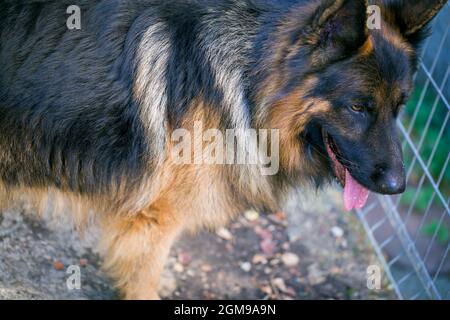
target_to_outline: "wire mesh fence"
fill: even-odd
[[[425,44],[419,69],[415,77],[416,88],[398,123],[403,140],[403,146],[408,183],[407,191],[399,196],[372,196],[369,204],[363,211],[359,211],[358,215],[384,267],[386,273],[399,298],[404,299],[450,299],[450,170],[448,166],[450,159],[450,127],[448,123],[450,115],[449,97],[450,93],[450,84],[448,80],[450,69],[450,38],[449,34],[450,8],[448,3],[434,22],[432,35]]]

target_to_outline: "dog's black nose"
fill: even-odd
[[[374,175],[373,174],[373,179],[378,189],[378,192],[382,194],[398,194],[404,192],[406,187],[406,183],[405,172],[403,166],[395,168],[387,168],[384,166],[378,166]]]

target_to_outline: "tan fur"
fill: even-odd
[[[52,188],[32,189],[19,187],[7,188],[0,183],[0,206],[5,207],[15,203],[29,202],[35,212],[58,212],[70,210],[78,227],[82,229],[92,218],[100,223],[102,235],[99,247],[105,261],[105,268],[115,280],[124,297],[128,299],[157,299],[158,282],[171,246],[175,239],[185,231],[194,232],[200,228],[214,229],[224,225],[243,211],[251,207],[278,210],[285,182],[278,181],[279,177],[268,177],[261,174],[259,165],[234,165],[176,164],[172,156],[173,144],[171,136],[174,129],[167,120],[167,86],[165,74],[171,48],[167,37],[161,37],[167,30],[165,23],[157,23],[147,30],[138,53],[140,67],[133,86],[133,93],[140,106],[140,118],[143,123],[149,143],[158,153],[153,155],[149,147],[146,172],[137,183],[130,183],[125,175],[116,184],[109,186],[110,194],[84,196]],[[256,114],[252,114],[252,127],[263,129],[280,129],[280,167],[284,174],[305,178],[314,174],[306,160],[302,144],[304,140],[298,138],[312,118],[331,113],[329,102],[318,98],[305,98],[307,94],[318,82],[317,75],[302,80],[302,85],[287,93],[283,91],[290,79],[289,67],[286,62],[297,54],[302,47],[320,44],[322,33],[317,31],[346,1],[340,0],[332,4],[305,34],[294,41],[292,35],[298,33],[299,21],[308,21],[317,9],[318,2],[312,2],[294,11],[270,33],[270,47],[266,47],[267,57],[258,70],[269,70],[268,75],[255,87]],[[202,121],[204,131],[213,128],[225,131],[222,116],[213,110],[223,110],[225,106],[210,106],[199,95],[187,109],[179,126],[194,134],[194,121]],[[227,107],[233,121],[233,126],[249,126],[242,95],[239,72],[230,67],[224,74],[232,72],[234,76],[230,78],[221,76],[220,69],[214,70],[220,84],[226,89]],[[364,57],[370,55],[376,47],[372,37],[377,31],[394,46],[411,54],[412,48],[396,29],[384,22],[381,30],[371,31],[367,40],[359,49],[359,54]],[[387,95],[385,90],[392,90],[393,99],[399,99],[400,88],[388,88],[387,84],[375,94],[380,101]],[[317,49],[308,58],[310,67],[322,65],[324,58]],[[233,111],[235,107],[246,115],[239,118],[240,113]],[[193,149],[193,155],[203,153]]]
[[[171,142],[169,129],[164,162],[148,177],[137,190],[126,190],[121,186],[115,186],[121,205],[117,206],[97,197],[91,199],[86,197],[53,189],[7,189],[0,185],[1,203],[7,205],[26,202],[27,206],[31,206],[30,211],[41,212],[58,212],[70,210],[76,224],[80,229],[87,224],[93,213],[100,222],[102,235],[99,247],[105,261],[105,268],[115,280],[124,297],[128,299],[157,299],[158,280],[171,246],[176,237],[185,230],[194,232],[200,228],[215,229],[225,224],[231,219],[247,208],[249,203],[261,203],[269,208],[278,209],[269,182],[259,172],[257,166],[233,166],[213,165],[175,164],[171,156]],[[220,127],[220,118],[212,112],[214,108],[206,106],[200,98],[194,101],[182,127],[192,132],[194,121],[203,121],[203,130]],[[236,194],[243,194],[240,199]],[[233,188],[239,189],[234,193]]]
[[[304,131],[305,127],[313,116],[329,111],[330,106],[328,102],[317,99],[305,99],[305,93],[316,84],[317,79],[311,76],[310,78],[305,80],[302,86],[292,91],[289,95],[285,96],[278,100],[274,101],[266,108],[270,111],[268,115],[261,113],[256,116],[259,125],[266,127],[280,129],[280,165],[290,173],[298,172],[307,169],[303,163],[302,140],[298,139],[298,135]],[[274,88],[274,84],[271,84],[268,90],[278,90],[281,88]]]
[[[126,299],[157,298],[156,289],[158,285],[158,280],[170,248],[177,236],[185,230],[194,232],[200,228],[215,229],[225,224],[245,209],[245,205],[236,200],[229,186],[230,184],[221,165],[180,165],[174,164],[170,156],[171,144],[168,138],[168,156],[163,165],[154,176],[160,177],[156,184],[161,187],[158,191],[159,197],[145,209],[136,214],[126,217],[114,215],[105,216],[102,225],[104,232],[100,247],[105,257],[105,267],[116,280]],[[192,130],[192,123],[196,120],[203,120],[205,125],[204,129],[218,127],[218,118],[205,111],[212,108],[205,108],[202,102],[197,100],[183,127],[188,130]],[[270,189],[260,190],[257,182],[241,183],[250,187],[247,191],[249,198],[257,198],[269,206],[276,207]]]
[[[374,50],[373,39],[369,36],[363,45],[359,50],[359,54],[365,56],[366,56],[370,55]]]
[[[164,199],[157,201],[148,208],[130,217],[110,216],[103,219],[102,227],[103,233],[99,248],[104,255],[105,262],[104,267],[116,281],[117,286],[122,291],[124,299],[158,299],[157,290],[161,273],[173,242],[182,229],[182,221],[177,218]]]

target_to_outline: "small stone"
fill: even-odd
[[[242,262],[240,266],[243,271],[246,272],[250,272],[252,267],[251,263],[249,262]]]
[[[260,254],[257,254],[253,256],[252,261],[253,264],[267,264],[267,259],[264,255]]]
[[[208,273],[212,271],[212,267],[211,266],[207,264],[203,264],[201,267],[201,270],[206,273]]]
[[[253,210],[249,210],[244,213],[245,218],[249,221],[256,221],[259,217],[259,213]]]
[[[184,270],[183,264],[182,266],[180,263],[175,263],[173,267],[174,271],[179,272],[177,273],[182,273]]]
[[[274,278],[272,281],[273,285],[280,291],[283,292],[287,292],[287,287],[284,280],[281,278]]]
[[[231,233],[228,229],[224,228],[219,228],[216,233],[219,237],[223,239],[228,241],[232,240],[233,237]]]
[[[267,238],[260,242],[260,246],[263,253],[270,255],[274,253],[275,249],[275,245],[271,238]]]
[[[270,265],[275,266],[279,264],[280,262],[280,260],[278,259],[273,259],[270,261]]]
[[[298,265],[300,260],[298,256],[297,255],[293,253],[287,252],[288,253],[284,253],[281,257],[281,259],[284,265],[288,267],[293,267]]]
[[[335,226],[331,228],[331,232],[332,234],[335,238],[339,238],[343,237],[344,233],[343,229],[337,226]]]
[[[79,260],[79,265],[82,267],[86,267],[88,263],[88,260],[83,258]]]
[[[208,291],[202,293],[204,299],[207,300],[211,300],[215,299],[216,295],[215,297],[215,294]]]
[[[190,277],[194,277],[195,276],[195,272],[193,270],[189,270],[185,273]]]
[[[59,261],[54,261],[53,264],[54,269],[60,271],[64,269],[65,267],[63,263]]]
[[[231,243],[227,243],[225,244],[225,248],[228,252],[232,252],[233,250],[234,249],[232,244]]]
[[[278,220],[282,221],[286,219],[286,215],[285,212],[281,211],[277,212],[276,211],[275,215]]]
[[[259,226],[256,226],[254,229],[255,233],[262,239],[272,239],[273,237],[272,233],[270,231]]]
[[[332,266],[334,267],[331,267],[330,272],[332,274],[340,274],[342,273],[342,269],[336,266]]]
[[[183,251],[179,253],[178,254],[178,262],[184,266],[185,266],[189,265],[192,259],[191,254],[189,252]]]

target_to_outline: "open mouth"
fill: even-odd
[[[345,161],[335,141],[329,133],[322,131],[323,139],[327,153],[331,161],[335,176],[344,189],[343,197],[345,210],[349,211],[356,209],[360,209],[364,207],[367,201],[369,194],[369,190],[364,187],[353,178],[345,164]]]

